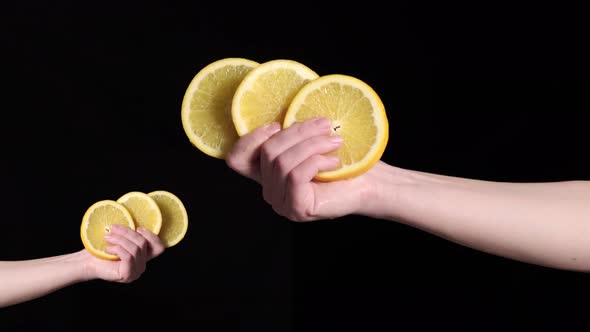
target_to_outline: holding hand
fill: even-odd
[[[263,186],[263,196],[276,212],[294,221],[306,221],[340,217],[351,213],[400,222],[466,246],[496,255],[543,266],[580,271],[590,271],[590,234],[589,230],[590,210],[590,181],[569,181],[538,183],[516,183],[487,181],[447,176],[403,169],[380,162],[361,175],[349,180],[329,182],[318,182],[313,180],[317,172],[337,167],[339,161],[325,154],[334,151],[343,143],[331,134],[330,124],[324,119],[316,119],[294,124],[283,131],[277,123],[257,129],[240,138],[227,158],[228,165],[239,173],[257,181]]]
[[[324,155],[338,149],[343,143],[341,136],[331,136],[331,124],[326,118],[318,118],[295,124],[283,130],[277,122],[250,132],[238,140],[226,159],[230,168],[247,177],[255,180],[261,184],[265,201],[270,204],[277,213],[294,221],[307,221],[339,217],[349,214],[362,213],[365,208],[364,201],[370,198],[372,191],[370,183],[371,171],[350,180],[327,182],[318,182],[313,180],[318,172],[337,168],[339,161],[337,157]]]
[[[134,231],[126,227],[112,226],[110,235],[106,240],[113,245],[107,250],[118,256],[121,260],[111,261],[97,258],[85,249],[74,253],[51,257],[21,261],[0,261],[0,308],[34,299],[45,295],[69,285],[89,280],[96,279],[125,283],[131,282],[139,278],[145,270],[147,261],[161,254],[165,248],[158,236],[142,228]]]
[[[129,228],[116,225],[111,225],[111,233],[105,236],[105,240],[114,246],[106,248],[109,253],[117,255],[121,260],[115,261],[111,261],[97,258],[93,256],[86,250],[82,251],[86,258],[87,264],[88,279],[92,279],[97,278],[109,281],[128,283],[138,279],[145,270],[147,262],[164,252],[165,248],[158,236],[145,229],[140,227],[135,231]]]

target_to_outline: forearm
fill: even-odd
[[[33,260],[0,262],[0,307],[8,306],[40,297],[67,286],[87,279],[87,274],[85,268],[85,256],[80,252],[76,253]]]
[[[396,220],[478,250],[530,263],[552,267],[573,270],[590,271],[590,182],[577,181],[546,183],[504,183],[464,179],[404,170],[381,164],[373,176],[377,179],[376,198],[372,207],[374,217]]]

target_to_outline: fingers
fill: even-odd
[[[286,176],[296,167],[314,155],[318,155],[336,151],[342,144],[344,139],[340,136],[316,136],[298,144],[292,147],[276,158],[273,169],[276,178],[282,182],[286,181]]]
[[[126,238],[134,243],[139,247],[141,248],[146,246],[146,238],[142,236],[138,233],[130,228],[118,225],[112,225],[111,228],[111,235],[117,235],[122,236]]]
[[[137,279],[144,272],[145,268],[145,264],[140,266],[139,270],[136,270],[136,263],[132,255],[123,247],[119,245],[111,246],[106,248],[107,252],[118,256],[120,260],[114,281],[126,283],[129,283]]]
[[[156,257],[163,253],[165,249],[165,247],[158,235],[155,234],[140,226],[136,231],[140,234],[147,240],[148,244],[148,260]]]
[[[255,180],[262,184],[264,198],[272,207],[278,213],[296,220],[311,220],[314,208],[315,188],[311,182],[319,171],[335,169],[339,163],[338,158],[323,155],[338,149],[342,144],[342,138],[338,136],[330,136],[331,124],[327,118],[319,118],[296,123],[281,131],[279,124],[260,128],[244,136],[235,144],[233,149],[226,159],[228,165],[239,173]]]
[[[145,259],[147,256],[147,240],[139,234],[129,228],[113,225],[111,228],[111,233],[105,236],[105,240],[108,242],[119,246],[126,250],[134,259]]]
[[[269,125],[256,129],[240,138],[235,144],[232,150],[225,159],[228,166],[240,174],[259,182],[260,181],[259,160],[261,145],[281,129],[281,125],[278,123],[271,123]]]
[[[343,139],[339,136],[330,136],[322,135],[310,138],[293,146],[276,158],[273,164],[272,175],[267,184],[265,177],[265,187],[275,188],[275,192],[271,193],[274,204],[283,204],[284,200],[284,194],[288,187],[286,182],[288,176],[292,170],[305,161],[313,156],[322,154],[334,151],[342,145]]]
[[[126,250],[123,247],[117,245],[106,247],[106,251],[111,254],[117,255],[120,259],[121,261],[130,262],[132,259],[132,255]]]
[[[287,181],[288,185],[296,185],[309,182],[316,176],[318,172],[331,170],[335,168],[339,165],[339,159],[334,156],[314,155],[296,167],[289,173]]]
[[[134,231],[126,227],[122,227],[114,224],[111,228],[111,233],[108,241],[114,244],[118,244],[124,247],[133,257],[144,258],[148,260],[156,257],[165,251],[165,247],[160,238],[155,234],[140,226],[136,231]]]
[[[313,155],[296,167],[289,173],[285,186],[289,188],[285,195],[284,201],[282,203],[282,214],[294,221],[308,221],[318,219],[318,212],[322,204],[318,204],[315,194],[310,195],[311,188],[310,183],[315,176],[320,171],[326,171],[336,168],[339,164],[339,159],[333,156],[317,155]]]
[[[260,153],[260,170],[263,181],[263,196],[266,201],[271,203],[274,197],[282,198],[281,194],[280,183],[271,183],[275,180],[273,177],[275,159],[287,150],[296,145],[313,137],[327,135],[330,131],[330,123],[328,119],[324,118],[318,118],[316,119],[296,123],[290,127],[275,135],[272,139],[265,142],[262,147]]]
[[[330,132],[330,123],[328,119],[324,118],[315,119],[297,123],[277,134],[281,129],[281,125],[277,123],[272,123],[268,125],[257,129],[245,135],[238,140],[226,158],[226,162],[230,168],[242,175],[260,182],[263,177],[270,172],[269,166],[276,157],[287,149],[308,138],[319,135],[324,135]]]
[[[145,270],[147,261],[157,256],[163,252],[165,248],[158,236],[141,227],[134,231],[124,226],[112,225],[110,234],[105,235],[105,240],[113,245],[106,248],[108,252],[118,256],[120,260],[114,280],[127,283],[135,280],[140,277]]]
[[[294,124],[290,127],[284,130],[271,140],[266,141],[263,145],[261,151],[262,174],[264,177],[264,172],[270,169],[263,169],[269,166],[277,156],[281,154],[288,149],[297,144],[314,136],[325,135],[330,133],[330,121],[325,118],[317,118],[317,119],[300,122]]]

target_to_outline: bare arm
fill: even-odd
[[[79,282],[96,279],[127,283],[135,280],[144,272],[146,262],[162,253],[164,248],[158,237],[146,230],[139,230],[135,232],[127,228],[121,228],[113,227],[111,237],[108,241],[113,244],[110,251],[120,257],[120,261],[107,261],[95,257],[85,250],[74,253],[45,258],[21,261],[0,261],[0,308],[31,300],[48,294],[57,290]]]
[[[239,173],[258,181],[263,187],[264,198],[276,212],[294,221],[306,221],[335,218],[350,214],[360,214],[404,223],[466,246],[486,252],[525,262],[557,268],[590,272],[590,182],[577,181],[548,183],[503,183],[444,176],[402,169],[379,162],[368,172],[352,180],[323,183],[312,181],[317,171],[334,168],[338,162],[322,154],[337,149],[340,145],[329,138],[330,126],[326,123],[307,121],[282,130],[277,126],[270,126],[253,131],[239,140],[227,159],[228,165]]]
[[[89,279],[90,277],[85,268],[86,253],[82,251],[81,252],[46,258],[26,261],[0,262],[0,307],[11,305],[43,296],[66,286]]]
[[[490,253],[522,261],[550,267],[573,270],[590,271],[590,182],[577,181],[546,183],[506,183],[475,180],[404,170],[380,163],[368,175],[371,179],[370,199],[359,213],[379,218],[399,221],[469,247]]]

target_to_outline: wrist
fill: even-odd
[[[408,195],[412,186],[418,182],[415,175],[412,171],[392,166],[380,161],[371,170],[366,173],[365,178],[366,183],[365,190],[361,190],[361,196],[358,214],[380,219],[385,219],[398,221],[402,221],[402,214],[403,200],[408,199]]]
[[[97,279],[97,272],[92,263],[93,257],[87,250],[81,250],[77,252],[72,254],[72,263],[74,267],[74,275],[78,282],[88,281],[90,280]]]

